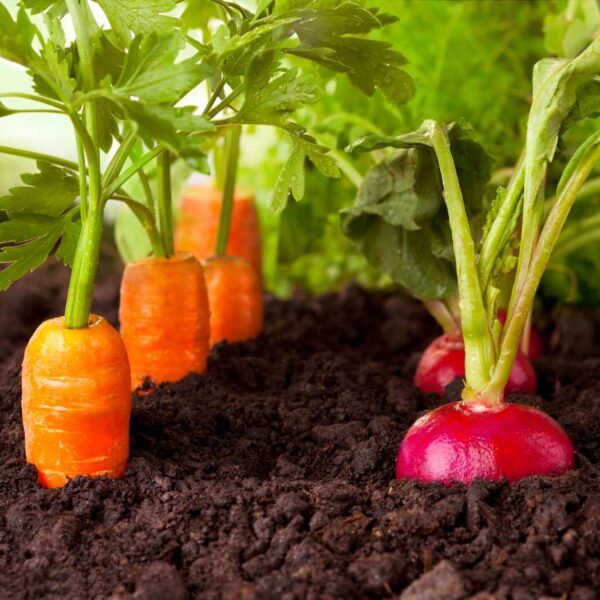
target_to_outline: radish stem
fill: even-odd
[[[483,394],[496,394],[501,392],[506,384],[519,346],[519,340],[528,315],[532,308],[537,288],[554,249],[562,229],[579,190],[589,175],[593,167],[600,159],[600,141],[589,149],[586,157],[580,163],[559,195],[543,227],[539,240],[535,249],[524,286],[517,293],[512,318],[507,318],[506,326],[501,341],[499,357],[490,382]]]
[[[428,124],[430,138],[438,161],[444,188],[444,197],[448,211],[452,233],[458,280],[461,320],[465,349],[465,367],[466,383],[463,395],[465,400],[473,399],[479,390],[485,387],[488,382],[494,363],[495,355],[492,337],[488,327],[485,308],[476,266],[475,249],[456,169],[452,156],[449,139],[445,131],[438,123],[431,121]],[[485,402],[498,403],[501,399],[501,395],[485,396]]]
[[[442,300],[433,299],[424,301],[423,303],[425,307],[430,314],[440,326],[445,333],[460,331],[460,324],[455,318],[447,304]]]

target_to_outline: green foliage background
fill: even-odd
[[[373,132],[395,135],[416,129],[425,118],[433,118],[441,121],[466,120],[472,124],[481,142],[496,160],[495,169],[513,165],[520,153],[531,90],[530,76],[533,65],[544,53],[544,17],[562,7],[564,2],[549,0],[482,0],[476,1],[406,0],[381,0],[375,4],[400,19],[379,36],[392,42],[410,61],[407,70],[417,81],[417,95],[405,105],[398,107],[378,93],[372,98],[363,97],[346,81],[340,78],[324,81],[327,96],[303,115],[305,125],[323,139],[334,134],[339,136],[338,150],[362,135]],[[328,180],[311,171],[308,178],[306,198],[298,204],[289,204],[279,221],[264,211],[268,260],[266,267],[267,284],[274,292],[285,294],[296,286],[319,292],[334,288],[351,278],[367,285],[386,285],[386,279],[367,265],[365,260],[340,233],[337,211],[353,204],[356,188],[348,179]],[[262,206],[284,153],[274,139],[266,148],[267,157],[257,170],[254,165],[241,173],[244,182],[255,189]],[[371,157],[362,157],[353,166],[362,174],[374,163]]]

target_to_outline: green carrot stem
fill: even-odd
[[[172,203],[170,161],[169,151],[158,154],[157,161],[157,207],[156,214],[158,215],[159,227],[162,241],[166,256],[174,255],[173,208]]]
[[[100,181],[100,172],[96,165],[94,169],[90,164],[89,197],[89,211],[81,232],[78,243],[70,281],[65,312],[65,325],[69,328],[82,328],[88,326],[94,286],[99,258],[103,226],[103,206]]]
[[[88,211],[87,186],[86,166],[85,157],[85,151],[78,137],[76,141],[79,169],[79,184],[80,196],[79,200],[81,219],[82,223],[85,223]]]
[[[43,161],[75,171],[78,171],[79,165],[75,162],[59,157],[38,152],[22,149],[5,146],[0,146],[0,153],[26,158],[37,161]]]
[[[146,208],[147,206],[154,219],[155,215],[154,195],[151,187],[149,179],[145,172],[141,168],[137,174],[140,181],[145,198]]]
[[[519,341],[527,318],[532,308],[538,286],[558,240],[562,229],[579,190],[585,181],[593,167],[600,159],[600,142],[589,150],[587,157],[580,164],[560,193],[544,225],[533,255],[531,263],[528,270],[525,284],[517,295],[513,314],[507,318],[501,342],[499,357],[488,386],[483,390],[483,394],[501,394],[509,378],[519,345]]]
[[[93,66],[94,57],[90,32],[94,28],[93,25],[97,28],[92,16],[86,0],[66,0],[66,4],[71,17],[76,35],[77,45],[77,49],[79,56],[79,64],[84,84],[87,92],[95,89],[95,76]],[[98,117],[95,102],[91,99],[86,105],[84,113],[87,129],[97,152],[98,144]]]
[[[69,116],[78,137],[78,143],[82,148],[82,152],[87,159],[89,175],[89,189],[87,193],[89,200],[86,218],[79,238],[70,281],[65,312],[65,325],[69,328],[83,328],[88,326],[95,280],[98,266],[103,226],[103,215],[104,203],[102,199],[102,187],[99,154],[97,139],[97,112],[93,102],[86,107],[85,126],[77,113],[71,112]],[[87,89],[93,89],[95,82],[93,67],[93,55],[89,33],[93,22],[89,7],[84,0],[66,0],[67,7],[72,19],[77,39],[77,47],[79,55],[79,63],[84,83]],[[85,172],[79,172],[80,181],[86,177]]]
[[[468,221],[458,177],[452,155],[449,140],[445,131],[438,123],[430,121],[428,125],[430,138],[439,164],[444,190],[444,196],[449,215],[457,272],[462,329],[465,348],[465,362],[466,384],[463,396],[464,400],[471,400],[488,382],[494,364],[495,356],[493,341],[488,326],[477,270],[475,248]],[[494,396],[486,396],[480,399],[490,403],[497,403],[502,399]]]
[[[233,90],[218,104],[214,107],[209,110],[206,114],[211,119],[219,114],[221,111],[230,106],[233,101],[242,94],[245,88],[245,84],[241,84]]]
[[[23,93],[13,93],[1,93],[0,98],[18,98],[28,100],[39,103],[47,105],[52,107],[63,113],[68,113],[67,108],[65,104],[59,101],[44,97],[33,94]]]
[[[136,132],[134,131],[130,131],[119,146],[105,170],[102,181],[104,187],[110,184],[121,171],[137,139]]]
[[[220,93],[224,89],[226,82],[226,78],[221,78],[219,82],[215,87],[211,94],[202,114],[207,115],[211,109],[218,98]]]
[[[221,256],[226,254],[233,211],[234,198],[239,154],[241,131],[241,127],[238,126],[233,128],[227,135],[225,152],[226,156],[226,170],[220,216],[215,249],[215,255]]]
[[[161,257],[165,256],[164,244],[159,231],[156,225],[153,213],[148,207],[141,203],[126,195],[116,194],[111,198],[122,202],[128,206],[144,228],[149,238],[154,256]]]
[[[158,145],[137,160],[117,177],[105,188],[103,199],[108,199],[132,177],[137,174],[140,170],[152,160],[162,153],[167,151],[163,145]]]

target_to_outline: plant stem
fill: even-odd
[[[140,181],[145,198],[146,202],[146,206],[154,218],[155,214],[154,199],[153,193],[148,176],[146,174],[141,168],[137,174]]]
[[[148,207],[126,195],[116,194],[111,197],[124,203],[129,207],[146,231],[150,241],[154,255],[160,257],[165,257],[165,252],[164,245],[159,231],[156,225],[153,213]]]
[[[86,127],[75,112],[68,114],[76,131],[78,142],[87,159],[89,176],[89,189],[87,193],[89,204],[85,221],[79,238],[68,291],[65,313],[65,325],[69,328],[83,328],[88,326],[102,237],[104,204],[102,196],[102,186],[99,153],[97,142],[97,115],[94,104],[90,104],[86,110]],[[94,88],[93,57],[89,32],[93,21],[86,0],[65,0],[72,19],[76,34],[80,68],[85,85],[89,90]],[[79,173],[80,180],[86,177],[85,171]],[[80,189],[84,186],[80,182]]]
[[[226,83],[225,77],[221,79],[211,94],[209,99],[202,114],[207,115],[211,109],[218,98]]]
[[[427,300],[422,302],[429,313],[441,327],[445,333],[460,331],[460,324],[455,319],[451,311],[447,305],[443,300],[436,299],[432,300]]]
[[[486,393],[498,394],[502,392],[510,375],[519,345],[519,340],[528,315],[532,308],[538,286],[558,240],[562,229],[579,190],[585,181],[594,165],[600,160],[600,142],[595,147],[591,148],[586,157],[580,164],[560,193],[544,225],[533,255],[530,267],[527,271],[525,283],[516,298],[513,314],[507,318],[501,342],[499,357],[489,384],[486,388]]]
[[[515,174],[511,181],[505,197],[496,217],[493,222],[488,234],[484,239],[478,262],[478,269],[481,288],[486,289],[493,271],[494,265],[500,253],[507,243],[511,233],[508,226],[513,218],[523,189],[524,179],[524,165],[522,156],[520,160]]]
[[[239,154],[241,131],[239,126],[232,129],[228,134],[226,141],[225,156],[226,154],[226,170],[219,223],[215,248],[215,255],[221,256],[226,254],[233,211],[234,198]]]
[[[600,214],[594,214],[578,221],[573,225],[562,232],[558,240],[552,256],[554,258],[559,258],[569,254],[589,244],[600,241]]]
[[[241,84],[236,88],[216,106],[207,112],[206,115],[211,119],[219,114],[223,110],[229,106],[234,99],[241,95],[244,90],[244,84]]]
[[[93,66],[93,53],[90,32],[92,28],[96,29],[97,27],[86,0],[66,0],[66,4],[73,23],[77,42],[77,49],[79,56],[79,65],[86,91],[89,92],[95,89],[95,76]],[[97,121],[98,117],[95,102],[91,99],[86,106],[84,112],[85,120],[88,132],[92,140],[96,153],[98,150],[98,130]]]
[[[44,97],[33,94],[23,93],[0,93],[0,98],[18,98],[32,101],[50,106],[56,109],[62,113],[68,113],[66,105],[59,101]]]
[[[112,158],[104,173],[102,182],[104,187],[108,186],[112,181],[120,172],[137,139],[135,131],[130,131],[122,142]]]
[[[103,226],[103,204],[101,191],[100,172],[98,165],[89,165],[89,211],[81,232],[78,243],[70,281],[65,312],[65,325],[69,328],[82,328],[88,326],[91,308],[94,284],[98,265]]]
[[[22,157],[38,161],[44,161],[52,164],[70,169],[74,171],[78,171],[79,165],[72,161],[59,157],[38,152],[22,149],[5,146],[0,146],[0,153],[5,154]]]
[[[465,348],[465,363],[466,383],[462,398],[469,400],[477,399],[490,403],[498,403],[502,397],[490,396],[479,397],[478,393],[489,381],[495,358],[493,340],[487,324],[485,308],[477,271],[475,250],[456,169],[451,152],[449,139],[445,131],[437,122],[428,122],[429,134],[438,162],[444,189],[444,197],[449,215],[457,272],[461,317],[461,323]]]
[[[173,213],[171,186],[170,159],[169,151],[158,154],[157,161],[157,200],[158,204],[156,212],[158,216],[161,237],[166,256],[174,255]]]
[[[103,197],[105,200],[109,198],[142,168],[161,153],[166,152],[166,148],[162,145],[158,145],[137,160],[120,175],[113,180],[105,189]]]
[[[600,195],[600,176],[595,178],[591,179],[584,184],[578,192],[576,200],[584,200],[595,196]],[[546,217],[549,213],[555,201],[555,197],[552,197],[545,202],[544,207],[544,216]]]
[[[86,165],[85,158],[85,152],[82,144],[79,138],[77,136],[76,141],[77,151],[79,166],[79,177],[80,199],[79,201],[80,205],[81,220],[84,224],[87,217],[88,210]]]

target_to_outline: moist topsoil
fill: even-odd
[[[577,449],[577,470],[558,478],[530,477],[514,485],[477,481],[468,487],[394,481],[395,456],[404,433],[419,415],[442,401],[417,393],[410,382],[419,353],[438,330],[419,305],[398,294],[369,293],[355,286],[317,298],[300,294],[287,301],[266,298],[265,332],[256,341],[214,348],[207,375],[194,375],[134,398],[131,425],[131,463],[123,480],[76,480],[60,490],[41,490],[33,468],[25,464],[20,406],[20,363],[25,342],[40,320],[62,313],[67,273],[53,264],[0,296],[0,598],[214,599],[395,598],[414,600],[566,599],[591,600],[600,596],[600,386],[597,373],[600,366],[599,316],[574,309],[556,311],[542,322],[552,352],[537,363],[541,396],[518,399],[542,408],[564,425]],[[119,280],[109,276],[98,285],[96,311],[116,320]],[[458,392],[450,385],[447,396]]]

